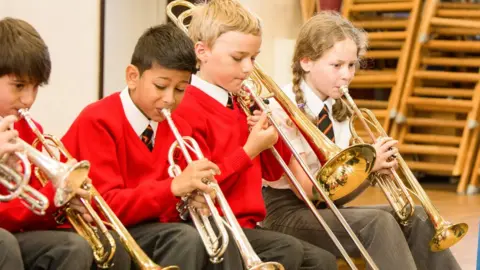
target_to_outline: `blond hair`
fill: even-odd
[[[355,27],[352,23],[335,12],[329,11],[323,11],[308,20],[302,27],[297,39],[292,63],[293,83],[293,91],[295,95],[295,99],[298,107],[308,116],[310,120],[315,121],[317,117],[312,115],[306,111],[306,103],[303,92],[299,86],[304,78],[306,73],[301,66],[300,62],[304,57],[314,61],[322,57],[325,52],[333,47],[336,42],[342,41],[348,38],[355,42],[357,49],[357,54],[359,58],[365,53],[367,46],[367,39],[366,32]],[[337,99],[332,109],[334,119],[340,122],[351,116],[344,103]]]
[[[213,0],[205,4],[199,5],[194,9],[191,22],[189,28],[189,34],[194,43],[201,41],[205,42],[207,46],[212,47],[216,40],[223,34],[232,31],[237,31],[246,34],[251,34],[257,36],[261,36],[261,23],[258,17],[244,7],[238,2],[234,0]]]

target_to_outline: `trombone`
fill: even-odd
[[[97,204],[98,208],[109,222],[104,223],[92,206],[90,202],[82,198],[79,198],[82,203],[92,217],[97,226],[95,227],[85,221],[81,215],[68,206],[68,203],[64,209],[67,218],[78,233],[88,241],[93,250],[95,260],[99,268],[110,268],[113,264],[113,259],[116,248],[116,244],[105,224],[107,224],[116,232],[125,248],[139,268],[143,270],[178,270],[178,267],[173,266],[162,268],[153,262],[143,251],[138,245],[95,188],[86,182],[88,175],[90,164],[86,161],[81,161],[89,165],[78,177],[77,181],[80,187],[88,191],[93,201]],[[40,143],[52,158],[60,159],[55,153],[54,149],[69,160],[74,159],[59,139],[51,135],[43,135],[36,126],[27,110],[22,109],[18,112],[25,119],[37,138],[33,145]],[[43,175],[44,170],[40,169],[35,171],[38,178],[43,180],[45,184],[47,179],[51,179],[52,175]],[[107,251],[104,245],[101,241],[98,230],[103,234],[107,241],[110,247]]]
[[[454,224],[445,220],[433,204],[424,190],[400,154],[396,154],[396,158],[399,164],[399,168],[404,178],[400,177],[394,168],[390,168],[391,175],[373,174],[373,182],[378,183],[401,224],[408,225],[408,219],[414,214],[414,203],[410,194],[416,195],[435,229],[435,233],[429,244],[431,251],[436,252],[447,249],[455,244],[463,238],[468,230],[468,225],[464,223]],[[365,108],[359,109],[350,95],[347,85],[340,88],[345,98],[344,102],[352,113],[350,121],[350,129],[355,143],[363,143],[362,138],[358,135],[354,126],[355,118],[358,118],[362,126],[367,132],[369,137],[375,142],[376,138],[370,127],[371,125],[384,137],[388,136],[382,126],[378,121],[373,112]],[[406,188],[405,182],[408,183],[411,189]]]
[[[18,197],[24,205],[34,213],[38,215],[44,215],[49,206],[49,202],[48,198],[37,190],[29,185],[31,174],[31,164],[27,157],[27,152],[32,150],[28,148],[21,152],[15,152],[15,157],[6,155],[0,163],[0,184],[6,188],[8,193],[7,195],[0,195],[0,202],[4,202],[12,200]],[[18,158],[23,165],[24,170],[22,175],[13,168],[7,164],[10,158]],[[31,157],[38,155],[38,152],[32,152],[28,155]],[[23,145],[28,145],[27,143],[20,139]]]
[[[260,109],[266,112],[268,118],[278,131],[281,137],[289,147],[318,192],[348,233],[369,265],[374,269],[379,269],[372,259],[337,208],[334,203],[345,203],[354,198],[370,184],[365,180],[372,168],[375,160],[375,150],[371,145],[361,144],[342,150],[332,142],[312,124],[304,114],[293,104],[272,79],[263,73],[259,66],[255,65],[253,72],[245,83],[242,92],[237,96],[240,104],[247,115],[251,114],[250,110],[251,106],[256,104]],[[324,166],[314,178],[305,163],[289,142],[285,134],[273,118],[263,99],[259,97],[262,84],[270,92],[275,95],[275,98],[300,130]],[[348,265],[353,269],[357,269],[354,263],[344,248],[320,215],[291,171],[275,149],[271,148],[272,153],[280,163],[293,184],[318,221],[322,225],[345,259]],[[184,20],[191,15],[195,5],[184,0],[175,0],[167,5],[167,14],[174,23],[184,31],[188,33],[188,25]],[[177,17],[173,13],[173,9],[176,5],[188,8]],[[255,88],[258,92],[252,91],[247,87]]]
[[[211,259],[212,263],[218,263],[222,261],[221,257],[224,253],[227,247],[229,240],[228,234],[225,227],[229,228],[241,255],[246,269],[251,270],[284,270],[284,268],[279,262],[262,262],[253,249],[243,231],[231,209],[218,184],[214,182],[208,182],[207,185],[213,189],[217,197],[217,200],[226,220],[221,217],[211,198],[208,194],[203,194],[218,230],[219,230],[219,236],[216,235],[208,217],[198,212],[192,207],[188,205],[188,196],[185,196],[180,204],[177,208],[180,211],[182,219],[186,217],[185,212],[188,211],[197,229]],[[175,177],[181,173],[181,168],[174,162],[174,152],[179,147],[187,162],[191,163],[193,160],[188,151],[189,150],[195,153],[197,159],[202,159],[204,157],[197,142],[191,137],[186,136],[182,137],[174,123],[169,109],[162,109],[163,114],[176,139],[176,141],[170,146],[168,159],[170,164],[169,173],[171,177]],[[219,239],[221,239],[221,245],[219,245]]]

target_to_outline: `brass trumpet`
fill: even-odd
[[[110,268],[113,264],[113,259],[116,248],[116,244],[112,236],[108,230],[106,224],[110,226],[118,235],[125,248],[130,255],[137,266],[143,270],[178,270],[178,267],[173,266],[165,268],[162,268],[153,262],[143,251],[138,245],[118,218],[93,186],[86,183],[90,166],[87,161],[88,167],[85,173],[80,176],[78,181],[83,189],[88,191],[92,200],[95,202],[99,210],[108,221],[108,223],[104,222],[95,211],[90,202],[82,198],[79,198],[84,206],[92,217],[96,226],[87,223],[82,216],[71,208],[66,204],[64,209],[67,218],[77,232],[88,241],[93,250],[94,258],[99,268]],[[37,138],[33,145],[40,143],[52,158],[61,159],[55,152],[71,161],[73,158],[61,141],[51,135],[45,135],[40,132],[32,120],[27,110],[21,110],[20,114],[27,122]],[[46,177],[43,175],[44,169],[36,170],[38,178],[47,181],[51,176]],[[102,233],[108,242],[109,247],[107,250],[100,237],[98,230]]]
[[[225,227],[229,228],[241,255],[246,269],[251,270],[284,270],[284,268],[279,262],[262,262],[253,249],[244,233],[221,190],[218,184],[214,182],[208,182],[207,185],[213,189],[216,195],[218,203],[222,210],[225,220],[220,216],[211,198],[208,194],[203,194],[218,230],[220,232],[218,237],[215,233],[208,217],[203,215],[187,204],[188,197],[182,198],[183,202],[179,208],[182,217],[186,209],[191,217],[210,256],[213,263],[221,262],[223,253],[227,247],[229,239]],[[168,109],[162,109],[162,112],[169,125],[176,139],[169,149],[169,162],[170,164],[169,173],[171,177],[175,177],[181,173],[181,168],[174,162],[174,154],[177,147],[181,150],[187,162],[191,163],[193,160],[188,151],[189,150],[195,153],[197,159],[204,158],[200,148],[194,139],[186,136],[182,137],[175,125]],[[219,239],[221,239],[222,245],[218,245]]]
[[[445,220],[433,204],[424,190],[400,154],[396,154],[396,158],[399,165],[399,169],[404,178],[400,177],[394,168],[390,169],[391,175],[385,175],[373,174],[373,182],[378,183],[396,214],[398,220],[404,225],[408,224],[408,219],[414,214],[414,203],[410,194],[416,195],[430,220],[435,230],[435,234],[429,243],[431,251],[435,252],[447,249],[455,244],[465,236],[468,230],[468,225],[464,223],[453,224]],[[380,135],[386,137],[388,136],[380,123],[372,112],[366,108],[359,109],[350,95],[347,85],[340,88],[345,98],[345,103],[351,112],[353,112],[350,121],[350,129],[355,143],[363,143],[362,138],[358,135],[354,126],[355,119],[358,118],[363,127],[367,132],[370,138],[375,142],[376,138],[372,131],[371,127],[375,128]],[[408,183],[411,189],[407,188],[404,183]]]
[[[15,157],[7,156],[3,159],[16,158],[23,164],[24,169],[23,174],[19,173],[13,168],[12,168],[4,161],[0,162],[0,185],[3,185],[7,189],[8,195],[0,195],[0,202],[10,201],[18,197],[25,206],[37,215],[44,215],[49,206],[49,200],[40,192],[29,185],[29,183],[31,176],[31,164],[27,156],[27,151],[32,151],[29,147],[22,152],[15,152]],[[41,154],[37,151],[34,151],[28,154],[32,159]],[[24,145],[29,145],[22,140],[19,139]]]

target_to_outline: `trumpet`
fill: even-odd
[[[125,248],[139,268],[143,270],[179,270],[174,266],[162,268],[153,262],[143,251],[139,246],[94,187],[86,182],[90,166],[87,161],[88,167],[78,178],[79,187],[89,192],[91,198],[108,221],[108,223],[105,223],[94,210],[90,202],[82,198],[79,198],[85,208],[92,217],[96,226],[94,226],[85,221],[83,217],[66,204],[64,210],[67,218],[77,232],[88,241],[92,248],[95,260],[99,268],[110,268],[113,264],[113,259],[116,248],[116,244],[113,237],[106,227],[107,224],[116,232]],[[21,109],[20,114],[26,121],[31,129],[37,137],[33,145],[40,143],[53,159],[61,159],[56,153],[56,150],[60,156],[66,157],[68,161],[74,159],[64,146],[61,141],[52,135],[42,134],[33,121],[28,111]],[[51,179],[51,174],[46,176],[42,173],[45,171],[41,169],[35,171],[37,177],[46,183],[47,179]],[[101,232],[107,241],[109,247],[108,250],[102,242],[98,231]]]
[[[29,185],[29,183],[31,176],[31,164],[27,157],[27,152],[32,150],[28,148],[23,152],[15,152],[15,157],[13,157],[6,155],[4,158],[5,161],[0,161],[0,185],[3,185],[7,189],[8,195],[0,195],[0,202],[10,201],[18,197],[24,205],[34,213],[38,215],[44,215],[49,206],[49,200],[44,195],[34,188]],[[24,170],[22,175],[13,168],[10,167],[6,162],[9,158],[17,158],[23,165]],[[29,154],[30,158],[39,155],[38,151],[34,151]],[[19,139],[24,145],[29,145],[22,140]]]
[[[445,220],[440,214],[427,195],[401,155],[399,153],[394,157],[397,159],[401,173],[405,177],[401,178],[394,168],[390,168],[391,175],[382,175],[375,173],[372,175],[373,179],[373,183],[377,183],[383,192],[401,224],[407,225],[409,218],[414,214],[414,203],[410,194],[415,195],[419,200],[431,222],[435,230],[435,233],[429,244],[431,251],[436,252],[447,249],[461,240],[466,234],[468,230],[468,225],[464,223],[453,224]],[[382,136],[386,137],[388,136],[382,126],[378,121],[373,112],[365,108],[359,109],[350,95],[347,85],[340,88],[345,98],[344,102],[352,113],[349,125],[355,143],[363,143],[363,139],[358,135],[354,126],[354,122],[357,117],[370,138],[375,142],[376,138],[371,128],[371,125]],[[406,183],[412,188],[407,188]]]
[[[225,221],[220,215],[211,198],[208,194],[203,194],[216,226],[219,231],[219,235],[217,236],[208,217],[198,212],[192,207],[188,205],[188,196],[182,197],[182,202],[177,209],[180,210],[181,217],[185,218],[185,213],[187,210],[197,229],[209,255],[213,263],[218,263],[222,261],[221,257],[224,253],[227,247],[229,240],[228,234],[225,227],[229,228],[242,257],[246,269],[251,270],[284,270],[284,268],[279,262],[262,262],[253,249],[243,231],[231,209],[218,184],[214,182],[207,182],[208,186],[213,189],[217,197],[217,200],[224,214]],[[174,162],[174,154],[176,149],[179,148],[187,161],[190,164],[193,160],[188,151],[189,150],[195,153],[197,159],[205,158],[198,144],[193,138],[186,136],[182,137],[175,125],[171,116],[169,109],[162,109],[163,114],[176,139],[176,141],[170,146],[168,159],[170,164],[169,173],[171,177],[175,177],[181,173],[181,168]],[[218,244],[221,239],[221,245]]]

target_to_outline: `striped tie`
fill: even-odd
[[[153,135],[153,130],[150,124],[148,124],[147,128],[144,130],[141,136],[141,138],[143,142],[147,147],[151,152],[153,148],[153,143],[152,139]]]
[[[329,116],[328,110],[326,106],[324,106],[322,110],[319,114],[318,117],[317,126],[321,132],[322,131],[333,143],[335,140],[335,138],[332,123]]]
[[[228,98],[226,107],[230,109],[234,109],[233,102],[233,100],[231,94],[228,94]]]

